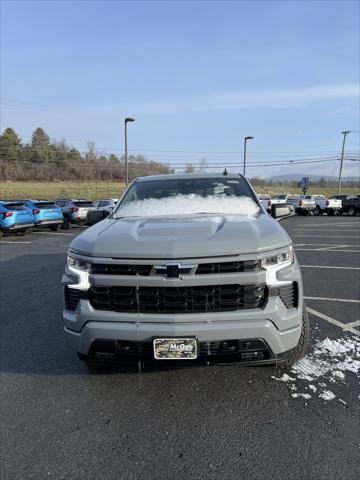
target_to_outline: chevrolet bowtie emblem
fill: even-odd
[[[196,266],[190,265],[182,265],[177,263],[171,264],[169,264],[171,263],[159,266],[155,266],[155,270],[154,274],[157,275],[162,275],[167,277],[168,278],[177,278],[182,274],[188,274],[192,273],[192,272],[195,267]]]

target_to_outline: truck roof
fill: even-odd
[[[232,173],[227,173],[227,175],[222,174],[224,172],[212,173],[196,172],[198,173],[189,173],[173,174],[153,175],[142,177],[137,177],[136,182],[142,181],[140,182],[155,180],[179,179],[204,178],[215,178],[224,177],[224,179],[238,179],[242,177],[242,174]]]

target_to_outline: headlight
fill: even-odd
[[[87,272],[90,272],[91,268],[91,264],[73,256],[69,255],[68,254],[67,261],[67,265],[76,269]]]
[[[266,258],[261,261],[262,268],[266,270],[267,270],[275,266],[283,264],[289,264],[293,263],[294,259],[294,253],[292,245],[283,252],[279,254]]]

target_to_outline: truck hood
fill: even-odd
[[[283,247],[288,245],[292,242],[284,229],[269,215],[261,212],[257,216],[251,217],[239,215],[192,215],[171,217],[152,217],[148,218],[130,217],[116,219],[106,219],[91,227],[74,239],[70,246],[73,251],[87,256],[120,258],[145,259],[171,259],[208,257],[243,254],[254,254]]]

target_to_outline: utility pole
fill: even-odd
[[[255,137],[249,136],[248,136],[244,138],[244,151],[243,168],[243,174],[245,177],[246,169],[246,146],[247,140],[251,140]]]
[[[136,121],[135,120],[135,119],[127,117],[124,121],[125,139],[125,177],[126,189],[128,186],[128,179],[129,175],[128,174],[128,158],[127,139],[127,123]]]
[[[338,189],[337,194],[340,195],[341,191],[341,179],[342,171],[344,156],[345,145],[346,137],[349,133],[352,133],[349,131],[344,131],[340,132],[342,133],[344,137],[343,136],[342,150],[340,163],[340,167],[338,183]]]

